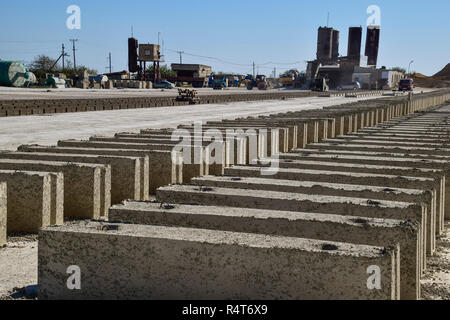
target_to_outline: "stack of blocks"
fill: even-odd
[[[0,154],[0,170],[31,170],[34,183],[46,200],[34,209],[33,217],[42,217],[42,225],[27,216],[40,231],[39,250],[39,298],[44,299],[386,299],[421,299],[420,279],[427,268],[427,258],[435,254],[437,236],[443,233],[445,220],[449,218],[447,175],[447,121],[450,117],[450,107],[441,105],[450,99],[450,92],[424,94],[413,101],[397,98],[361,102],[316,110],[307,110],[239,119],[208,122],[199,129],[197,125],[184,125],[174,129],[145,129],[137,133],[119,133],[112,137],[92,137],[86,141],[67,140],[59,142],[57,147],[21,146],[18,152]],[[80,270],[83,281],[80,291],[67,288],[67,269],[74,265]],[[45,227],[51,224],[59,225],[59,216],[106,220],[70,222],[58,227]],[[0,180],[8,183],[8,232],[10,228],[10,184],[12,172],[7,172]],[[24,216],[11,213],[11,228],[22,224],[25,230]],[[18,197],[20,190],[12,189],[11,197]],[[64,201],[63,215],[56,209]],[[3,202],[0,195],[0,222]]]

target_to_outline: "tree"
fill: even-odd
[[[38,55],[28,66],[28,70],[32,72],[39,78],[45,78],[46,73],[55,73],[60,72],[65,74],[67,78],[72,78],[76,74],[82,74],[85,70],[89,75],[94,75],[98,74],[98,71],[94,69],[91,69],[83,65],[78,66],[76,72],[73,70],[73,66],[70,60],[65,61],[64,71],[60,64],[61,60],[55,65],[56,60],[48,56],[44,55]]]
[[[56,60],[51,58],[51,57],[44,55],[38,55],[28,66],[28,70],[32,72],[39,78],[44,78],[46,73],[50,72],[50,70],[54,64],[55,64]],[[57,68],[57,66],[54,67]]]
[[[399,67],[393,67],[392,70],[394,71],[403,72],[401,73],[406,73],[406,69]]]
[[[161,78],[163,78],[176,77],[177,75],[178,74],[166,65],[161,65],[160,68]],[[147,68],[148,72],[153,75],[153,71],[154,69],[152,64],[151,66]]]

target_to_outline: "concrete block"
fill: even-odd
[[[298,160],[282,159],[275,161],[280,168],[307,169],[315,170],[338,171],[368,173],[394,175],[399,176],[422,177],[433,177],[435,180],[435,188],[437,193],[436,206],[432,213],[432,220],[436,225],[437,230],[441,230],[444,225],[445,201],[446,195],[446,176],[444,170],[440,169],[421,168],[419,163],[414,168],[408,167],[381,165],[364,164],[339,162],[332,162],[305,160]]]
[[[0,159],[0,170],[18,170],[31,171],[62,172],[64,175],[64,216],[74,218],[98,218],[103,215],[107,215],[107,210],[110,206],[111,168],[108,166],[93,164],[70,163],[58,162],[9,159]]]
[[[112,156],[138,157],[143,158],[148,157],[149,161],[148,167],[149,171],[149,183],[149,193],[153,194],[156,190],[159,187],[171,184],[182,183],[182,172],[183,168],[182,161],[178,160],[181,156],[180,152],[170,151],[150,150],[128,149],[87,148],[69,147],[51,147],[31,145],[23,145],[19,147],[19,151],[28,152],[38,152],[72,154],[82,154]],[[146,168],[147,164],[145,163],[140,166]]]
[[[1,248],[6,245],[7,241],[7,183],[5,182],[0,182],[0,248]]]
[[[396,188],[415,189],[428,190],[432,192],[433,196],[433,204],[436,204],[437,194],[436,183],[433,178],[426,178],[365,173],[345,172],[318,170],[294,169],[278,169],[277,172],[271,175],[264,176],[264,178],[273,179],[322,182],[356,185],[364,185],[377,186],[387,188]],[[234,177],[261,177],[261,169],[256,167],[237,166],[225,169],[225,174]],[[423,233],[426,247],[426,240],[435,237],[436,232],[432,222],[433,220],[433,211],[426,213],[423,221]]]
[[[312,181],[282,180],[261,178],[243,177],[232,177],[206,176],[193,179],[192,183],[198,186],[211,187],[244,189],[273,191],[308,194],[327,195],[334,196],[353,197],[374,200],[382,200],[408,202],[421,202],[427,205],[427,228],[431,231],[427,234],[426,245],[426,253],[430,255],[434,255],[436,243],[436,235],[433,218],[435,215],[429,213],[435,213],[435,197],[433,192],[429,190],[406,189],[400,188],[390,188],[366,185],[353,185],[338,183],[332,183]]]
[[[221,131],[226,142],[225,145],[226,149],[225,154],[225,166],[228,166],[236,164],[248,164],[247,157],[247,147],[249,139],[248,137],[240,137],[239,135],[229,134],[223,131]],[[151,130],[147,130],[145,134],[143,133],[138,134],[132,133],[118,133],[114,137],[123,138],[141,137],[144,138],[167,139],[172,139],[172,131],[167,131],[157,130],[154,132]],[[214,165],[210,165],[210,175],[215,171]],[[187,136],[193,136],[194,132],[191,131],[186,133]],[[204,130],[202,134],[207,134],[208,130]]]
[[[80,222],[62,227],[41,230],[39,244],[39,273],[38,277],[39,299],[176,299],[180,300],[205,299],[247,299],[252,300],[275,299],[399,299],[399,247],[388,248],[288,237],[283,237],[212,230],[124,224],[104,224],[97,222]],[[80,268],[82,280],[81,290],[68,290],[66,284],[68,267],[75,264]],[[368,290],[368,268],[375,265],[381,269],[381,290]]]
[[[225,120],[219,121],[211,121],[207,122],[207,127],[222,127],[241,128],[239,127],[261,128],[271,130],[278,130],[280,133],[280,152],[284,152],[283,150],[289,151],[298,147],[298,134],[299,126],[294,121],[290,121],[283,119],[261,118],[256,119],[252,118],[250,119]]]
[[[194,177],[210,173],[207,165],[203,160],[206,147],[186,146],[186,148],[190,148],[191,153],[183,152],[182,146],[176,147],[173,145],[151,144],[138,143],[102,142],[88,141],[67,140],[63,141],[58,141],[58,147],[75,147],[88,148],[125,149],[152,150],[175,151],[181,152],[183,155],[183,164],[182,168],[183,172],[183,182],[188,183]]]
[[[288,141],[289,129],[285,128],[268,128],[260,126],[243,125],[235,124],[220,124],[216,125],[204,125],[201,127],[204,132],[219,130],[223,135],[223,137],[235,138],[240,140],[244,139],[247,147],[246,153],[247,159],[247,163],[252,160],[259,157],[263,157],[267,154],[273,155],[282,152],[286,152],[289,150],[288,145]],[[189,126],[181,125],[178,129],[187,130],[195,134],[195,126]]]
[[[210,164],[204,169],[208,168],[208,174],[223,174],[223,171],[226,164],[226,152],[228,148],[226,146],[226,141],[212,141],[198,140],[193,137],[188,137],[189,141],[195,146],[204,146],[209,148],[205,150],[205,163]],[[177,145],[183,142],[186,137],[182,137],[175,141],[170,138],[159,138],[136,136],[130,137],[116,136],[112,138],[110,137],[95,136],[90,138],[90,141],[116,142],[156,144],[169,145]],[[206,150],[211,150],[207,154]]]
[[[10,233],[18,232],[37,233],[40,228],[51,225],[51,194],[52,190],[51,183],[52,178],[49,173],[41,172],[25,172],[4,170],[0,170],[0,180],[7,182],[7,232]]]
[[[415,224],[405,221],[386,219],[367,218],[298,212],[249,209],[209,206],[176,205],[147,202],[128,202],[114,206],[110,209],[109,220],[115,222],[167,226],[193,228],[273,235],[360,244],[388,247],[399,242],[401,253],[400,257],[401,299],[420,299],[419,265],[420,261],[420,231]]]
[[[421,153],[419,154],[438,156],[442,155],[446,156],[450,156],[450,149],[442,148],[444,147],[438,148],[414,147],[400,146],[376,145],[363,145],[348,143],[350,144],[338,144],[320,143],[318,144],[312,144],[308,146],[309,149],[324,150],[330,149],[338,151],[350,151],[367,152],[390,153],[402,153],[406,155]],[[443,232],[443,219],[442,215],[438,221],[440,226],[438,231]]]
[[[136,157],[124,157],[104,156],[69,154],[43,153],[33,152],[0,152],[0,158],[5,159],[39,160],[50,161],[57,161],[102,164],[111,166],[111,203],[116,204],[120,203],[124,200],[149,200],[148,192],[141,191],[141,182],[143,190],[148,190],[148,179],[149,179],[148,164],[148,155],[143,160]],[[144,168],[141,168],[141,162],[146,162],[147,164]]]

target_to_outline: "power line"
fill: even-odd
[[[214,60],[228,64],[236,65],[241,66],[252,66],[252,64],[243,64],[231,62],[224,60],[223,59],[209,56],[205,56],[196,54],[190,53],[183,51],[182,53],[186,55],[198,57],[208,59]],[[174,52],[179,53],[180,51],[165,48],[168,50]]]

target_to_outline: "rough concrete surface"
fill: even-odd
[[[110,210],[109,217],[110,221],[128,223],[171,226],[240,232],[263,234],[342,242],[387,247],[399,243],[401,252],[400,258],[401,292],[401,299],[409,299],[416,300],[420,298],[419,270],[420,259],[420,229],[413,223],[401,220],[352,217],[341,215],[334,215],[297,212],[247,209],[211,206],[177,205],[146,202],[127,202],[121,205],[113,206]]]
[[[350,102],[348,98],[342,97],[324,98],[314,97],[288,100],[261,101],[176,107],[166,107],[146,109],[99,111],[84,113],[52,114],[53,115],[0,118],[0,149],[15,150],[20,144],[34,144],[55,145],[60,139],[86,139],[93,135],[101,135],[114,134],[121,131],[134,131],[138,128],[160,128],[175,127],[181,123],[189,124],[194,121],[219,120],[227,118],[232,119],[242,116],[256,115],[293,110],[304,110],[320,108],[327,106]],[[350,101],[374,99],[373,97],[359,98]]]
[[[109,224],[109,227],[97,222],[80,222],[62,227],[42,229],[39,239],[39,299],[201,299],[253,299],[286,299],[290,300],[317,299],[399,299],[398,279],[399,246],[388,248],[287,237],[282,237],[212,230],[123,224]],[[68,290],[66,286],[66,268],[74,264],[79,267],[84,280],[81,290]],[[382,290],[368,290],[367,285],[367,269],[374,265],[380,266]],[[317,290],[317,285],[324,290]]]
[[[0,232],[0,248],[6,245],[7,237],[7,183],[2,180],[0,180]]]

